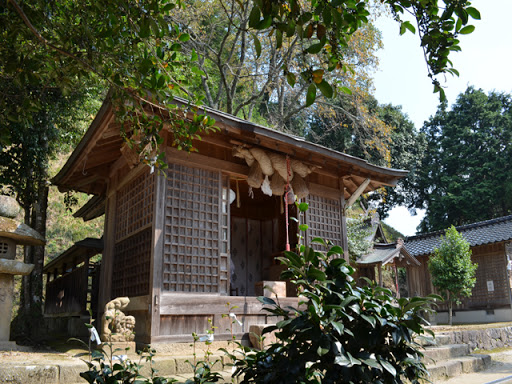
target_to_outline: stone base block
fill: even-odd
[[[250,326],[249,332],[249,336],[252,346],[257,349],[262,350],[266,348],[271,344],[276,342],[277,340],[275,335],[275,331],[266,334],[262,336],[263,329],[271,325],[272,324],[255,324]]]
[[[105,342],[101,344],[101,346],[105,352],[110,352],[110,348],[112,348],[112,351],[117,351],[113,353],[116,355],[119,355],[126,354],[126,349],[129,348],[128,353],[133,354],[131,353],[136,353],[136,344],[133,340],[132,342],[110,342],[112,343]]]
[[[275,297],[277,294],[277,297],[287,297],[286,282],[284,281],[260,281],[255,283],[255,290],[256,296]]]
[[[30,349],[29,347],[21,346],[17,345],[15,342],[11,341],[0,341],[0,351],[30,351]]]

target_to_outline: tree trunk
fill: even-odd
[[[448,301],[449,319],[449,325],[452,326],[452,315],[453,305],[453,301],[451,299],[449,291],[448,293]]]
[[[30,275],[23,277],[22,281],[20,309],[16,321],[15,330],[17,341],[27,342],[31,344],[37,343],[43,339],[45,332],[41,330],[44,325],[42,308],[43,286],[43,271],[45,250],[45,246],[25,246],[24,255],[24,262],[35,265],[34,269]],[[25,222],[38,232],[44,237],[46,236],[46,224],[48,201],[48,188],[45,180],[41,180],[36,187],[38,191],[37,202],[30,208],[25,205]]]

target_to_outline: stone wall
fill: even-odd
[[[471,351],[476,349],[485,350],[491,350],[497,348],[508,347],[512,347],[512,326],[508,326],[510,327],[481,329],[473,330],[462,330],[446,332],[440,332],[435,334],[441,334],[449,336],[452,344],[469,344]]]

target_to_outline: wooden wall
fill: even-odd
[[[477,263],[478,267],[476,273],[476,284],[473,290],[473,295],[469,298],[463,299],[461,304],[454,307],[457,310],[473,310],[490,309],[510,307],[511,303],[510,294],[510,288],[507,271],[507,260],[504,243],[492,244],[472,247],[472,261]],[[422,265],[418,268],[411,269],[411,284],[412,290],[411,295],[418,296],[425,296],[436,291],[432,285],[431,278],[428,268],[428,256],[420,256],[418,259]],[[447,310],[447,304],[441,304],[437,310],[442,311]],[[493,291],[489,291],[487,283],[492,281],[493,289]]]

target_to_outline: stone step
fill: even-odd
[[[427,346],[439,346],[444,345],[451,344],[451,339],[449,335],[447,335],[439,334],[434,337],[430,336],[420,337],[422,338],[416,338],[415,341],[419,344],[426,347]]]
[[[447,345],[426,347],[423,353],[426,364],[434,363],[458,357],[464,356],[470,354],[470,349],[468,345],[464,344],[449,344]]]
[[[472,354],[442,361],[435,364],[427,365],[427,369],[430,375],[430,380],[434,383],[441,382],[451,377],[454,377],[464,373],[468,373],[481,371],[487,368],[491,365],[491,359],[490,355],[478,354]]]

